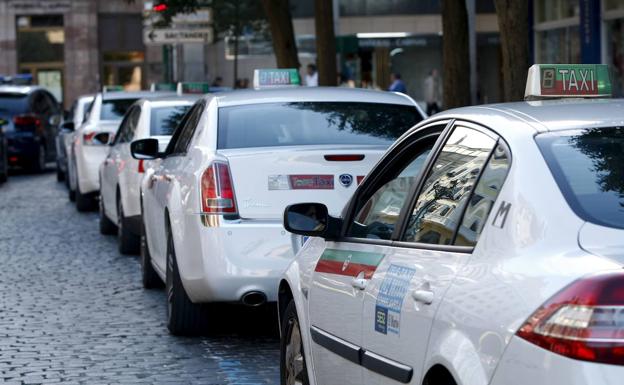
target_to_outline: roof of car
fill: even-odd
[[[39,89],[43,89],[42,87],[29,85],[0,85],[0,93],[22,94],[26,95],[34,91]]]
[[[406,95],[392,92],[338,87],[294,87],[290,88],[285,88],[237,90],[229,92],[225,92],[205,95],[206,99],[216,98],[219,106],[227,106],[247,104],[267,103],[276,102],[291,102],[296,101],[300,102],[311,101],[338,101],[361,102],[370,102],[390,104],[415,105],[414,101]]]
[[[488,120],[492,121],[504,118],[523,121],[539,132],[611,126],[624,126],[624,99],[564,99],[518,102],[494,104],[454,109],[435,115],[437,117],[457,117],[474,120],[488,125]]]
[[[173,96],[177,94],[171,92],[145,91],[137,91],[133,92],[117,91],[118,92],[112,91],[114,92],[102,92],[102,99],[105,100],[130,99],[135,99],[152,98],[166,96]]]

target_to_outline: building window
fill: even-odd
[[[612,70],[611,72],[614,97],[624,97],[624,3],[620,0],[603,0],[603,4],[604,36],[603,47],[605,54],[605,63],[610,65]]]
[[[580,5],[579,0],[535,0],[534,5],[534,13],[536,24],[534,25],[535,37],[535,56],[536,62],[545,63],[578,63],[581,61],[580,32],[579,28],[580,20]]]

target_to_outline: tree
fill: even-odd
[[[442,0],[443,45],[443,84],[444,104],[445,108],[454,108],[469,105],[471,101],[470,94],[470,72],[468,67],[470,62],[469,57],[469,43],[468,16],[465,1],[461,0]]]
[[[502,60],[503,90],[503,95],[504,101],[512,101],[523,100],[527,75],[529,64],[529,35],[526,28],[529,22],[528,1],[506,0],[495,0],[499,28],[501,40]]]
[[[288,0],[261,0],[268,20],[272,38],[274,52],[276,57],[277,65],[280,68],[295,68],[299,69],[300,65],[298,58],[298,54],[290,9]]]
[[[320,86],[335,86],[337,83],[337,78],[336,47],[334,26],[333,9],[333,0],[315,0],[315,20],[316,42],[318,73],[318,81]]]

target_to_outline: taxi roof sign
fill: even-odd
[[[535,64],[529,68],[527,82],[525,92],[525,100],[531,100],[548,98],[583,97],[603,98],[612,96],[612,91],[608,65],[598,64]]]
[[[178,82],[176,90],[178,94],[205,94],[209,92],[210,88],[209,83],[201,82]]]
[[[102,88],[102,92],[106,93],[107,92],[120,92],[124,91],[124,86],[122,85],[104,85]]]
[[[293,68],[294,69],[256,69],[254,72],[253,87],[257,89],[262,88],[289,87],[301,86],[301,80],[298,70]]]
[[[170,91],[174,92],[178,89],[176,83],[152,83],[150,87],[150,91],[154,92],[157,91]]]

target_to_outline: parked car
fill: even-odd
[[[111,145],[110,152],[100,167],[99,173],[100,185],[99,214],[100,233],[105,234],[118,234],[119,251],[124,254],[137,253],[139,249],[141,226],[141,208],[140,183],[143,176],[149,168],[149,162],[132,158],[130,151],[130,143],[134,140],[151,137],[157,139],[161,150],[166,148],[173,133],[178,124],[188,110],[198,97],[176,97],[149,99],[142,99],[136,102],[127,112]]]
[[[52,94],[43,88],[35,86],[0,85],[0,118],[9,123],[3,126],[8,145],[7,157],[10,166],[20,166],[38,172],[45,170],[47,161],[53,161],[56,157],[55,139],[63,112],[61,107]]]
[[[4,133],[4,127],[9,123],[6,119],[0,117],[0,184],[5,183],[8,178],[8,145],[6,137]]]
[[[339,216],[332,215],[323,203],[298,203],[285,209],[284,224],[289,231],[311,237],[285,272],[279,286],[279,311],[281,323],[281,384],[423,384],[524,385],[585,384],[620,385],[624,376],[624,230],[623,191],[624,136],[622,100],[596,99],[611,90],[607,65],[538,65],[531,68],[527,84],[527,98],[531,101],[461,108],[436,114],[403,136],[383,157]],[[565,96],[570,100],[538,100],[556,98]]]
[[[75,200],[78,211],[87,211],[95,208],[97,197],[99,193],[99,177],[98,173],[99,167],[106,157],[110,148],[109,143],[117,130],[122,119],[128,109],[133,103],[142,98],[172,95],[171,93],[146,92],[129,92],[115,91],[98,93],[95,97],[88,111],[86,120],[75,133],[69,161],[69,171],[70,181],[69,196],[70,200]]]
[[[338,212],[364,177],[394,140],[425,117],[410,97],[386,92],[337,88],[285,88],[280,89],[253,90],[207,95],[198,101],[184,118],[164,153],[160,152],[156,139],[145,139],[133,142],[133,155],[139,159],[157,159],[153,174],[145,177],[142,182],[144,239],[142,252],[143,282],[147,288],[166,282],[168,306],[168,329],[175,334],[198,333],[207,316],[214,317],[202,304],[221,302],[238,302],[252,307],[277,300],[277,280],[294,256],[290,237],[281,225],[282,210],[290,203],[320,199],[328,204],[331,210]]]
[[[62,124],[56,138],[57,160],[56,158],[57,168],[57,181],[65,181],[69,186],[69,181],[67,177],[68,167],[68,159],[67,154],[69,154],[71,150],[71,145],[73,141],[76,128],[79,128],[85,119],[86,113],[95,96],[92,95],[83,95],[76,99],[70,109],[67,118]]]

